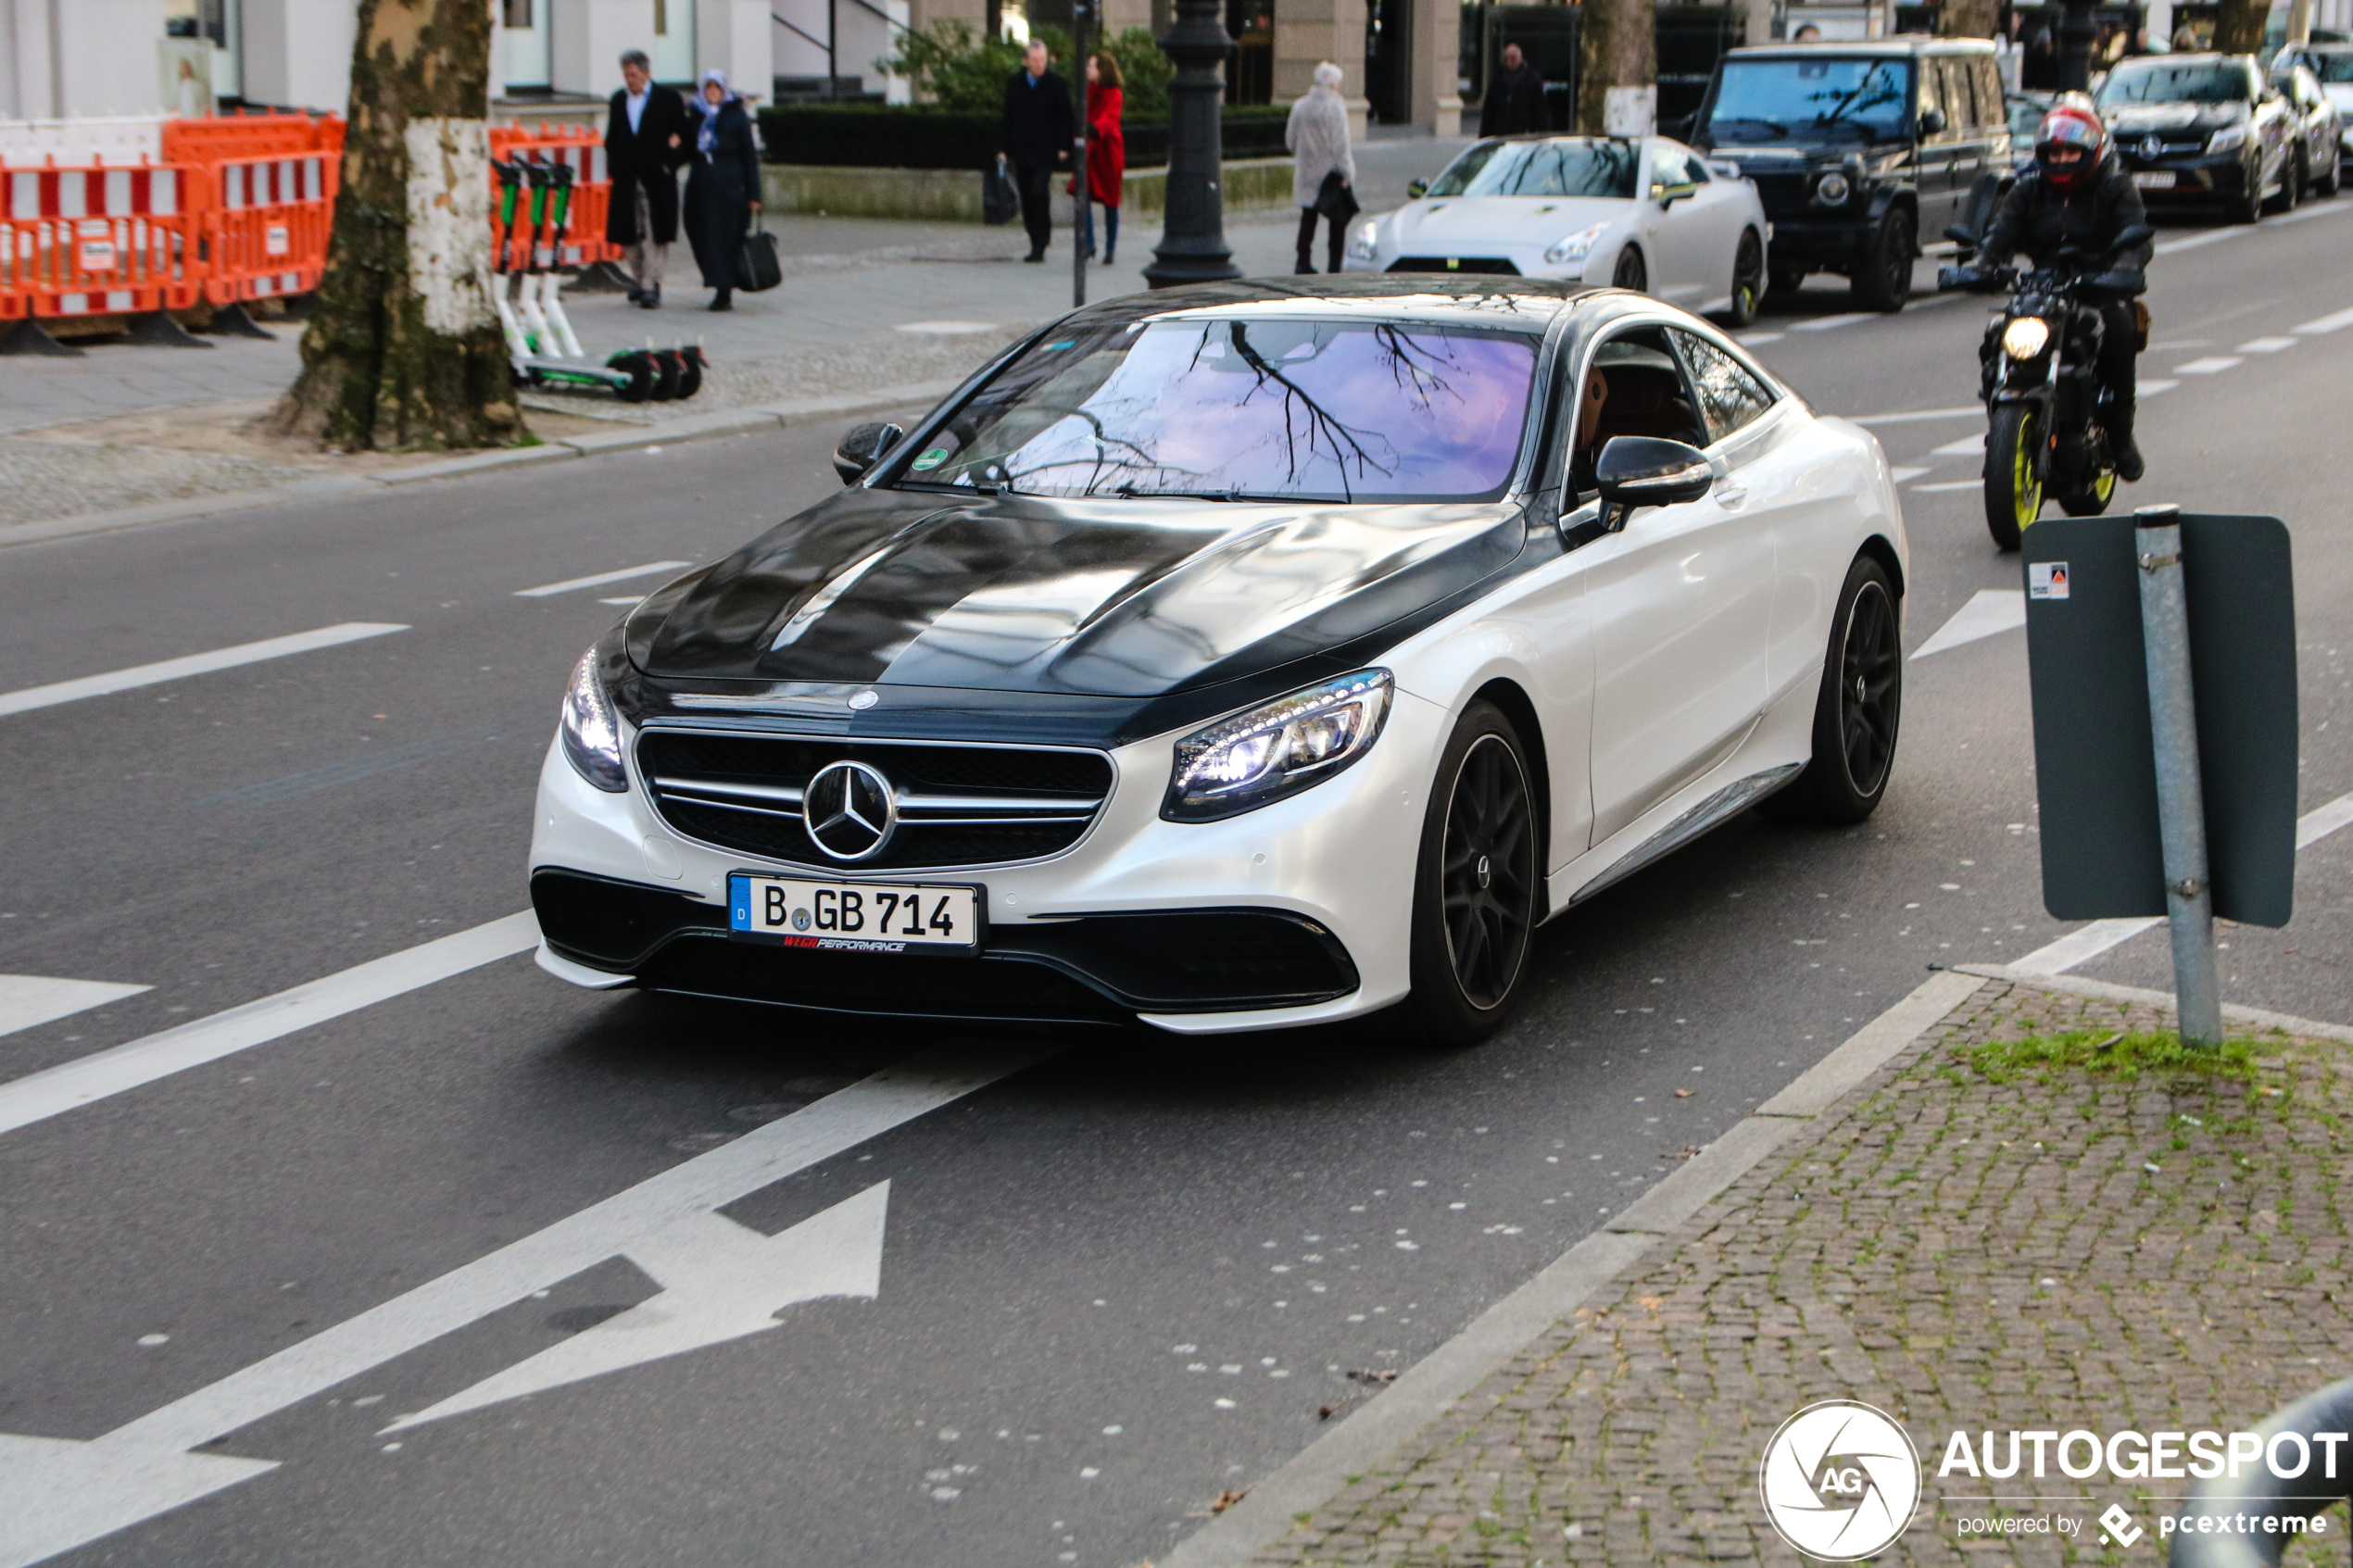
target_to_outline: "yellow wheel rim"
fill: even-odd
[[[2041,484],[2035,471],[2035,458],[2039,435],[2039,420],[2030,415],[2021,421],[2013,457],[2013,494],[2018,525],[2022,532],[2039,517],[2042,500]]]
[[[2104,506],[2108,502],[2113,494],[2117,481],[2117,475],[2112,471],[2106,471],[2099,475],[2095,483],[2093,490],[2094,496]]]

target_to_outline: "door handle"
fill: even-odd
[[[1718,503],[1729,509],[1734,509],[1743,504],[1748,495],[1747,488],[1736,481],[1717,485],[1711,493]]]

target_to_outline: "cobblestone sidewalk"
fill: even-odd
[[[1899,1417],[1919,1445],[1928,1475],[1915,1524],[1881,1562],[2161,1562],[2148,1483],[2046,1481],[2034,1490],[2079,1496],[2024,1507],[2086,1520],[2079,1536],[1958,1540],[1956,1519],[2003,1512],[1979,1502],[1994,1485],[1934,1474],[1951,1430],[2250,1428],[2277,1406],[2353,1372],[2353,1327],[2342,1196],[2353,1091],[2342,1043],[2259,1038],[2239,1077],[2119,1074],[2027,1063],[2000,1043],[2069,1031],[2137,1032],[2169,1025],[2156,1011],[1992,981],[1888,1067],[1737,1182],[1610,1287],[1254,1561],[1279,1565],[1799,1562],[1766,1523],[1755,1490],[1759,1456],[1777,1425],[1803,1406],[1827,1397],[1863,1399]],[[2150,1530],[2130,1552],[2105,1546],[2094,1517],[2114,1501]],[[2342,1512],[2288,1561],[2340,1563],[2347,1550]]]

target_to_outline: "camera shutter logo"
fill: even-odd
[[[1759,1471],[1759,1490],[1768,1519],[1783,1540],[1798,1551],[1828,1562],[1852,1562],[1877,1554],[1896,1539],[1909,1525],[1919,1502],[1922,1473],[1919,1458],[1904,1428],[1882,1411],[1856,1401],[1831,1400],[1808,1406],[1786,1421],[1768,1442]]]
[[[811,838],[829,858],[847,862],[865,860],[880,853],[891,839],[897,825],[897,803],[890,783],[879,771],[863,762],[842,760],[825,766],[810,780],[803,797],[804,823]]]

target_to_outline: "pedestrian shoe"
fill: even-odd
[[[1314,275],[1316,270],[1311,265],[1302,262],[1295,267],[1294,275]]]
[[[1045,255],[1043,251],[1033,251],[1023,258],[1026,263],[1042,263],[1045,259]]]
[[[632,285],[626,292],[626,298],[629,303],[635,304],[640,303],[646,296],[646,292],[643,288]]]
[[[661,300],[661,292],[658,287],[643,291],[638,296],[637,303],[645,309],[655,309],[660,307]]]
[[[732,299],[728,294],[723,292],[715,296],[708,307],[713,311],[733,311]]]
[[[2128,483],[2138,483],[2145,474],[2145,461],[2134,442],[2128,438],[2116,457],[2116,469],[2119,476]]]

